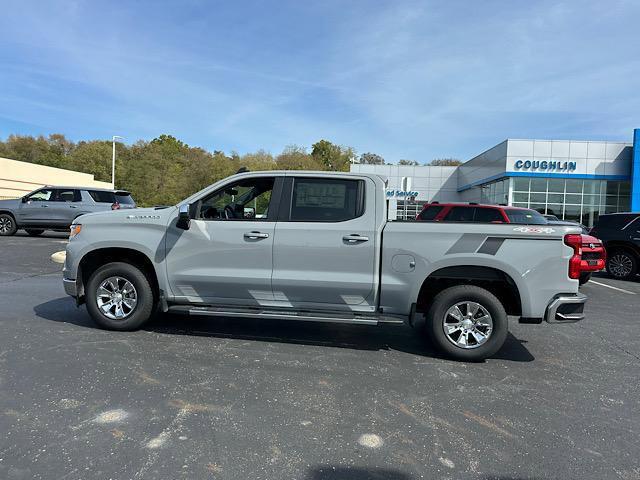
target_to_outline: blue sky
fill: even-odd
[[[263,148],[276,154],[289,143],[307,146],[322,138],[353,147],[359,152],[377,152],[392,164],[403,158],[427,162],[436,157],[468,158],[507,138],[594,139],[631,141],[633,127],[640,127],[640,1],[617,1],[335,1],[65,1],[4,0],[0,22],[0,139],[10,134],[63,133],[75,140],[125,136],[127,143],[171,133],[190,144],[212,150],[248,152]]]

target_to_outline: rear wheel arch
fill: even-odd
[[[81,297],[84,293],[84,289],[93,273],[105,264],[116,262],[124,262],[135,266],[141,270],[147,278],[151,287],[156,301],[160,296],[160,292],[157,274],[152,261],[146,254],[138,250],[120,247],[109,247],[93,250],[85,254],[79,262],[77,278],[80,280],[80,291]]]
[[[459,285],[473,285],[485,289],[498,298],[503,305],[508,315],[522,316],[522,300],[521,293],[516,283],[510,275],[502,270],[490,267],[471,265],[459,265],[440,268],[431,273],[423,282],[420,288],[417,299],[417,311],[424,313],[428,310],[434,298],[441,292],[448,288]]]

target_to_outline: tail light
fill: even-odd
[[[569,278],[574,279],[579,279],[581,271],[582,240],[581,234],[568,234],[564,236],[564,244],[572,248],[573,248],[573,254],[569,261],[569,267],[568,274]]]
[[[114,210],[120,209],[121,208],[120,203],[116,201],[117,202],[115,202],[111,205],[111,209]]]

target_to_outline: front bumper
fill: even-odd
[[[63,277],[63,281],[65,292],[69,295],[75,298],[77,297],[77,285],[76,280],[68,279]]]
[[[578,293],[576,294],[565,294],[557,295],[549,304],[546,310],[545,319],[548,323],[573,323],[582,320],[584,316],[583,310],[588,296]]]

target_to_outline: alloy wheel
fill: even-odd
[[[6,217],[2,217],[1,219],[0,217],[0,233],[8,233],[13,227],[13,223],[11,219]]]
[[[448,309],[444,316],[443,323],[443,328],[446,338],[457,347],[465,349],[470,349],[477,348],[486,343],[492,334],[493,328],[493,319],[487,309],[479,303],[471,301],[464,301],[455,304]]]
[[[138,298],[136,289],[132,283],[124,277],[116,276],[112,276],[101,282],[97,289],[96,296],[96,303],[103,315],[110,319],[117,320],[124,320],[132,314],[136,307]]]
[[[611,274],[617,277],[625,277],[629,276],[633,269],[633,264],[632,259],[628,256],[624,254],[614,254],[609,261],[609,269]]]

